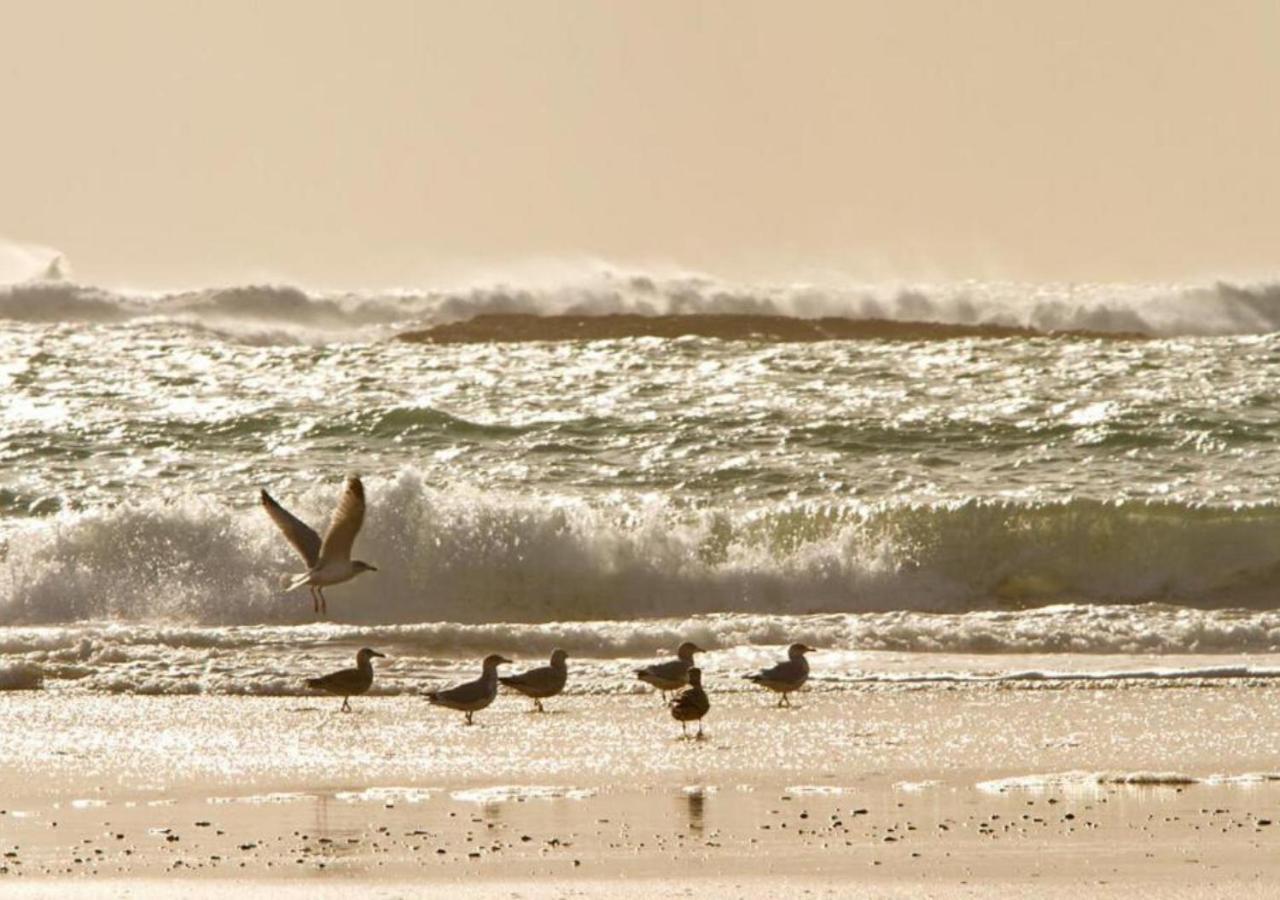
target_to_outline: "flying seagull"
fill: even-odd
[[[308,679],[305,682],[308,687],[343,697],[342,711],[350,711],[349,697],[364,694],[371,687],[373,679],[372,657],[384,658],[385,655],[369,648],[362,648],[357,655],[355,668],[344,669],[321,677]]]
[[[698,721],[697,739],[701,739],[703,735],[702,719],[711,708],[708,696],[702,687],[701,670],[696,667],[691,667],[687,674],[690,686],[670,701],[671,716],[682,724],[682,734],[687,737],[687,722]]]
[[[550,665],[531,669],[525,672],[499,679],[502,684],[508,686],[532,699],[536,712],[544,712],[541,700],[562,693],[567,680],[566,651],[556,648],[550,656]]]
[[[464,712],[467,725],[471,725],[473,713],[483,709],[490,705],[496,696],[498,684],[497,667],[502,664],[509,664],[511,661],[497,654],[491,654],[483,660],[483,670],[480,678],[448,689],[430,692],[426,695],[429,703]]]
[[[801,688],[807,681],[809,674],[809,665],[805,657],[806,652],[816,652],[813,648],[801,643],[795,643],[788,648],[788,660],[753,675],[744,676],[755,683],[780,694],[779,707],[790,706],[788,694]]]
[[[692,642],[687,641],[678,646],[676,659],[651,665],[635,671],[636,677],[640,680],[655,687],[661,692],[665,703],[667,692],[677,690],[689,684],[688,674],[694,663],[694,653],[707,652]]]
[[[366,571],[378,571],[372,564],[350,558],[353,543],[362,525],[365,511],[364,487],[357,476],[347,478],[345,489],[334,512],[323,541],[315,531],[290,513],[265,491],[261,491],[261,503],[268,514],[308,566],[307,572],[295,576],[285,589],[290,591],[307,584],[310,588],[315,613],[327,613],[327,607],[322,588],[343,583]]]

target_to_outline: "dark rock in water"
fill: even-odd
[[[1142,340],[1144,334],[1079,331],[1044,332],[1029,328],[990,324],[967,325],[931,322],[830,317],[810,319],[774,315],[734,314],[640,315],[635,314],[579,315],[485,314],[463,321],[399,335],[399,341],[442,344],[498,342],[609,340],[636,337],[676,338],[685,336],[764,342],[809,342],[863,339],[914,341],[959,338],[1024,338],[1040,336]]]

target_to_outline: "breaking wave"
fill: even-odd
[[[1216,611],[1221,618],[1202,636],[1193,620],[1176,641],[1210,650],[1278,643],[1280,618],[1257,635],[1233,631],[1230,609],[1273,607],[1280,568],[1280,508],[1271,505],[1216,507],[1171,503],[1110,503],[1076,500],[1053,503],[970,502],[943,504],[778,503],[728,508],[688,509],[660,499],[563,499],[427,488],[416,471],[370,484],[372,509],[356,550],[380,571],[328,591],[336,620],[356,624],[604,621],[727,613],[783,616],[864,613],[884,614],[879,645],[893,647],[893,615],[1034,609],[1077,603],[1096,620],[1054,626],[1035,643],[1070,652],[1075,629],[1087,635],[1108,629],[1107,611],[1126,604],[1153,604]],[[0,625],[159,620],[221,625],[305,622],[312,618],[307,597],[278,593],[281,576],[300,565],[259,509],[230,509],[210,499],[188,497],[171,503],[158,499],[24,521],[0,547]],[[306,520],[322,521],[333,499],[326,485],[290,502]],[[1020,640],[993,621],[986,649],[999,651]],[[905,644],[928,639],[911,626]]]
[[[455,322],[483,314],[598,315],[613,314],[668,315],[724,313],[930,322],[955,325],[1021,327],[1045,331],[1133,332],[1162,337],[1255,334],[1280,330],[1280,283],[1185,285],[963,283],[903,286],[734,285],[701,276],[661,277],[605,271],[550,284],[494,285],[453,289],[333,293],[274,285],[207,288],[158,295],[118,291],[53,279],[0,286],[0,319],[31,323],[168,324],[212,331],[234,339],[264,342],[360,340],[387,336],[401,330]]]

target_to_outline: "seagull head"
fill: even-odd
[[[557,648],[551,653],[550,662],[552,666],[563,666],[568,656],[567,652],[565,650]]]
[[[688,680],[691,687],[700,689],[702,686],[702,681],[701,679],[702,673],[701,669],[697,667],[689,668],[688,675]]]
[[[795,643],[790,646],[788,650],[788,656],[792,659],[802,658],[806,652],[817,652],[814,648],[802,643]]]
[[[679,646],[676,654],[678,658],[685,660],[692,660],[695,653],[702,653],[707,651],[692,642],[686,641]]]
[[[357,662],[361,665],[366,664],[372,657],[385,658],[385,654],[367,647],[359,650],[357,656]]]
[[[491,671],[496,669],[498,665],[505,664],[511,664],[510,660],[498,654],[489,654],[483,661],[483,668],[487,671]]]

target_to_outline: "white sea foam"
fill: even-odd
[[[884,612],[884,617],[859,620],[863,646],[911,649],[1027,650],[1189,652],[1280,647],[1280,617],[1230,611],[1241,606],[1271,606],[1280,510],[1272,506],[1214,509],[1183,504],[1009,503],[914,504],[804,503],[764,509],[690,511],[655,499],[632,505],[427,488],[413,471],[391,482],[371,482],[377,504],[357,548],[380,572],[334,590],[333,612],[347,621],[384,623],[603,620],[725,612],[786,614]],[[12,533],[0,558],[0,626],[97,619],[186,621],[228,625],[308,620],[306,597],[279,595],[278,578],[298,565],[260,509],[227,509],[190,496],[175,503],[158,499],[29,521]],[[1170,608],[1157,614],[1161,630],[1145,628],[1125,607],[1146,600],[1206,607],[1217,615]],[[971,611],[1005,607],[968,620],[959,636],[914,614]],[[305,517],[321,522],[333,492],[315,489],[296,504]],[[1047,614],[1014,616],[1014,609],[1092,603]]]
[[[1217,774],[1208,776],[1202,779],[1203,783],[1210,785],[1222,785],[1238,787],[1254,787],[1280,781],[1280,773],[1272,772],[1255,772],[1239,774]]]
[[[688,797],[699,798],[710,796],[718,793],[719,789],[717,785],[703,784],[684,785],[681,789],[681,793]]]
[[[486,805],[510,802],[523,802],[528,800],[563,799],[586,799],[596,795],[596,789],[556,786],[521,785],[506,785],[453,791],[451,798],[461,802],[469,802]]]
[[[347,802],[363,802],[387,804],[401,802],[415,804],[426,802],[438,791],[434,789],[415,787],[372,787],[359,791],[346,791],[334,793],[335,798]]]
[[[72,800],[68,805],[74,809],[86,809],[103,807],[109,805],[108,800],[81,798]]]
[[[922,781],[904,781],[896,782],[893,786],[895,790],[911,793],[916,793],[931,789],[940,785],[941,782],[934,780],[924,780]]]
[[[209,288],[155,295],[115,291],[61,281],[35,282],[0,287],[0,318],[26,322],[172,323],[222,331],[232,338],[271,341],[348,337],[361,331],[369,335],[392,328],[436,324],[488,313],[583,314],[749,313],[810,317],[833,316],[971,324],[1018,325],[1050,330],[1138,331],[1156,335],[1258,334],[1280,329],[1280,289],[1273,283],[1180,285],[966,283],[850,285],[782,284],[732,284],[701,276],[656,276],[600,270],[545,283],[495,284],[448,289],[347,292],[308,292],[292,286],[254,285]]]
[[[247,804],[251,805],[295,803],[312,799],[314,795],[301,792],[273,792],[271,793],[234,796],[219,796],[207,798],[206,802],[214,805],[235,804]]]
[[[390,657],[379,665],[373,695],[419,695],[425,686],[472,677],[479,657],[497,651],[533,662],[545,659],[554,647],[568,649],[572,662],[568,696],[628,693],[637,689],[632,671],[639,663],[671,652],[680,641],[690,639],[715,652],[705,665],[718,693],[754,691],[740,676],[776,658],[783,646],[796,639],[824,649],[816,659],[808,691],[913,689],[926,686],[1082,689],[1123,688],[1142,683],[1258,683],[1280,679],[1280,657],[1271,652],[1244,663],[1216,664],[1211,649],[1189,657],[1179,627],[1187,611],[1161,607],[1127,607],[1093,633],[1077,606],[999,614],[1005,655],[991,654],[992,614],[912,615],[909,626],[898,613],[890,615],[893,641],[882,639],[885,615],[776,616],[725,614],[650,620],[467,625],[450,623],[392,626],[317,625],[233,627],[111,623],[9,628],[0,633],[0,651],[11,659],[5,670],[40,671],[46,688],[112,694],[188,695],[193,694],[312,698],[317,704],[329,702],[306,687],[302,677],[348,665],[355,647],[379,647]],[[1054,639],[1062,629],[1075,629],[1074,647],[1095,647],[1092,653],[1061,654]],[[1221,640],[1241,646],[1241,613],[1230,611]],[[1194,631],[1197,646],[1222,613],[1199,610]],[[1275,614],[1259,611],[1254,628],[1265,635]],[[1159,665],[1152,665],[1152,652],[1164,653]],[[904,650],[908,633],[915,650]]]
[[[976,786],[981,790],[994,793],[1013,791],[1043,792],[1056,789],[1066,791],[1099,789],[1105,786],[1156,787],[1181,787],[1200,783],[1203,779],[1176,771],[1139,771],[1103,771],[1099,772],[1073,771],[1013,777],[980,782]]]
[[[844,786],[828,785],[807,785],[792,785],[784,788],[783,794],[793,796],[835,796],[853,792],[853,788]]]

